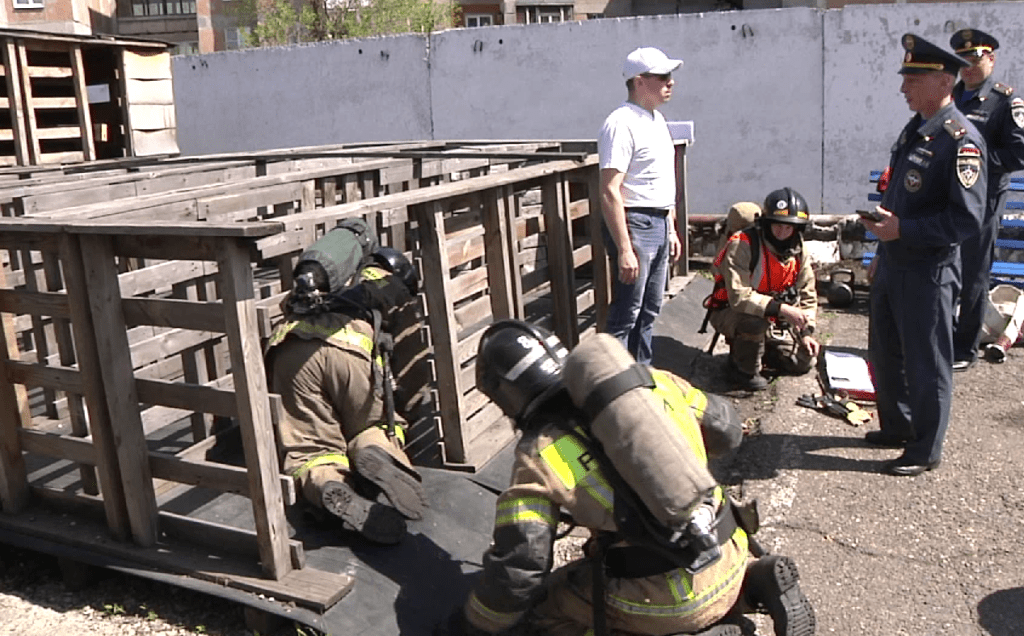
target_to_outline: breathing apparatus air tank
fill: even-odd
[[[656,520],[678,533],[693,523],[693,516],[711,494],[716,485],[704,462],[699,459],[677,425],[651,390],[652,382],[649,370],[636,363],[618,340],[607,334],[598,334],[585,339],[570,352],[563,369],[563,381],[574,403],[591,417],[590,431],[599,442],[615,469],[635,492]]]

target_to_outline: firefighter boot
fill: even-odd
[[[394,508],[408,519],[418,520],[422,518],[426,502],[426,498],[419,474],[413,469],[403,464],[379,446],[365,446],[351,451],[356,473],[370,482],[380,489]]]
[[[764,350],[764,342],[762,336],[753,339],[745,334],[738,333],[731,343],[729,358],[729,380],[738,388],[749,391],[759,391],[768,388],[768,382],[760,373],[760,363]]]
[[[329,481],[322,487],[321,500],[324,509],[340,519],[346,529],[358,532],[367,540],[382,544],[395,544],[400,541],[406,530],[405,520],[399,512],[391,507],[370,501],[360,496],[348,485],[339,481]]]
[[[777,555],[767,555],[749,564],[747,568],[743,586],[743,598],[754,610],[767,611],[772,618],[776,636],[813,636],[816,628],[816,619],[810,602],[800,589],[798,571],[795,563],[791,558]]]

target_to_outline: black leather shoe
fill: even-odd
[[[909,464],[901,458],[891,462],[885,466],[885,472],[892,475],[899,476],[916,476],[928,471],[931,471],[939,467],[941,460],[922,464]]]
[[[953,361],[952,367],[953,372],[962,372],[967,370],[974,366],[978,358],[974,357],[969,359],[959,359]]]
[[[864,438],[867,443],[878,446],[890,448],[900,448],[905,447],[909,440],[907,439],[888,434],[879,430],[877,431],[871,431],[865,434]]]

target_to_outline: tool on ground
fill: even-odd
[[[859,426],[871,420],[872,414],[859,406],[856,402],[844,396],[835,396],[826,392],[821,395],[806,394],[799,397],[796,401],[798,405],[812,408],[841,419],[854,426]]]

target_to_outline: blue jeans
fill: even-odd
[[[618,270],[618,251],[606,226],[602,225],[604,241],[613,265],[612,299],[610,304],[605,331],[620,340],[639,363],[650,364],[652,359],[653,324],[659,313],[663,300],[668,272],[669,260],[668,217],[645,213],[626,211],[626,221],[632,245],[637,257],[639,268],[637,279],[632,285],[620,282]]]

